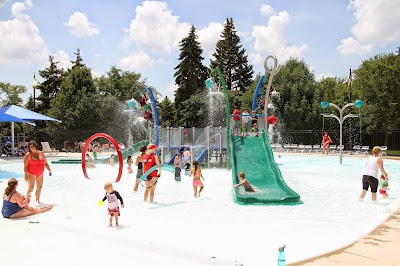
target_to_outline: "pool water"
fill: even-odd
[[[126,165],[120,182],[114,184],[114,189],[119,191],[125,202],[125,208],[121,210],[119,230],[115,227],[108,228],[107,203],[100,207],[96,204],[105,194],[103,187],[105,182],[115,180],[119,168],[108,165],[99,165],[94,169],[88,169],[90,180],[84,178],[80,165],[52,164],[53,177],[46,176],[41,201],[55,205],[55,209],[42,217],[37,217],[43,224],[79,234],[105,239],[112,238],[116,244],[127,245],[134,249],[150,251],[167,256],[187,260],[187,265],[201,264],[210,265],[277,265],[278,246],[286,245],[286,263],[293,262],[330,251],[346,245],[368,233],[388,216],[392,207],[400,193],[400,182],[396,175],[399,171],[400,162],[384,159],[384,166],[389,175],[389,199],[383,199],[379,194],[377,203],[371,202],[369,192],[363,202],[357,201],[361,188],[361,175],[367,158],[343,158],[343,164],[339,165],[337,156],[303,156],[283,154],[281,158],[276,158],[286,183],[301,196],[303,204],[291,206],[236,205],[232,199],[231,171],[223,169],[203,169],[205,188],[200,199],[193,199],[192,179],[182,173],[182,182],[175,182],[173,173],[164,172],[158,183],[155,198],[156,204],[143,203],[143,186],[137,193],[133,192],[136,171],[132,174],[127,174]],[[0,170],[14,172],[17,178],[22,180],[23,162],[0,163]],[[19,191],[26,191],[26,182],[20,182]],[[3,179],[0,187],[3,191],[7,181]]]

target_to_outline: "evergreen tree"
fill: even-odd
[[[222,39],[217,42],[216,46],[216,50],[213,54],[215,60],[211,62],[211,68],[214,69],[219,67],[224,77],[227,86],[227,90],[233,90],[245,92],[252,82],[252,77],[254,72],[252,66],[248,64],[246,52],[240,43],[240,39],[238,35],[232,18],[227,18],[221,35]]]
[[[144,83],[146,81],[140,82],[141,75],[133,72],[124,71],[120,69],[113,65],[108,73],[107,71],[107,76],[103,76],[95,79],[96,88],[98,89],[99,93],[105,96],[111,95],[116,97],[120,101],[126,101],[132,98],[136,90],[137,91],[141,91],[146,87]]]
[[[162,127],[173,127],[174,125],[174,104],[170,101],[168,97],[165,97],[161,103],[160,102],[158,110],[160,125]]]
[[[53,56],[49,56],[49,61],[50,65],[43,70],[39,71],[40,76],[45,79],[37,88],[42,92],[36,99],[41,103],[36,105],[36,111],[43,114],[46,114],[48,109],[50,109],[50,103],[51,99],[54,99],[58,91],[59,91],[62,80],[65,75],[64,70],[57,67],[58,62],[55,62]]]
[[[90,69],[83,64],[79,63],[74,65],[71,70],[69,69],[65,78],[62,82],[56,97],[51,102],[51,107],[48,113],[49,116],[62,120],[62,123],[48,123],[48,132],[59,144],[66,140],[80,140],[98,131],[99,124],[108,121],[102,121],[98,110],[101,110],[101,102],[96,92]],[[78,49],[76,62],[82,62]]]
[[[77,52],[73,53],[76,55],[76,60],[74,61],[69,61],[73,64],[72,68],[77,67],[81,67],[85,65],[82,63],[83,59],[82,59],[80,50],[78,47]]]
[[[199,92],[204,91],[205,87],[205,81],[207,77],[207,68],[202,63],[203,58],[201,55],[203,51],[200,46],[200,44],[197,40],[196,30],[194,26],[192,26],[188,36],[183,39],[180,43],[180,48],[181,52],[179,58],[180,63],[175,67],[176,73],[174,74],[175,82],[178,86],[178,88],[175,93],[175,107],[177,111],[176,114],[176,121],[181,124],[176,125],[183,126],[182,121],[183,115],[186,111],[186,107],[182,104],[183,102]]]

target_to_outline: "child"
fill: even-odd
[[[124,206],[123,200],[120,194],[115,190],[113,188],[112,184],[108,181],[104,186],[104,190],[107,192],[102,200],[103,203],[107,198],[108,202],[108,213],[110,216],[110,226],[112,226],[112,221],[114,216],[116,226],[118,226],[118,216],[120,216],[119,205],[118,200],[120,201],[122,209]]]
[[[130,174],[133,173],[132,164],[133,166],[133,160],[131,155],[130,155],[128,156],[127,157],[127,163],[128,165],[127,169]]]
[[[242,122],[241,131],[241,137],[243,138],[247,137],[247,127],[244,121]]]
[[[194,197],[196,198],[200,198],[200,195],[202,191],[204,188],[204,186],[200,179],[200,178],[203,179],[204,182],[205,180],[202,174],[201,168],[199,167],[199,163],[198,161],[194,161],[193,163],[194,167],[190,170],[190,175],[189,173],[190,178],[193,174],[193,181]],[[197,193],[197,187],[200,187],[200,189]]]
[[[86,167],[89,168],[93,168],[95,167],[93,158],[87,153],[86,156]]]
[[[239,135],[240,121],[240,117],[241,113],[237,106],[235,106],[233,112],[232,111],[233,119],[233,130],[234,135]]]
[[[251,129],[251,132],[255,135],[253,136],[258,137],[259,135],[258,134],[258,130],[257,123],[254,123]]]
[[[237,188],[242,185],[244,186],[246,192],[256,192],[256,191],[251,185],[247,179],[245,179],[245,174],[244,172],[240,172],[238,175],[240,182],[238,184],[234,185],[234,188]]]
[[[175,181],[179,181],[180,183],[181,179],[181,167],[182,159],[181,154],[179,151],[174,160],[175,172]]]
[[[185,166],[185,175],[188,175],[189,173],[190,168],[191,154],[188,148],[185,148],[183,154],[183,163]]]
[[[114,166],[114,155],[113,153],[110,157],[109,161],[108,159],[108,164]]]
[[[388,197],[387,190],[389,190],[388,178],[383,175],[381,175],[380,180],[381,178],[379,192],[384,198]]]

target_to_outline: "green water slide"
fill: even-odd
[[[233,184],[240,183],[237,174],[240,172],[244,172],[248,181],[258,190],[254,193],[245,192],[243,186],[233,190],[234,198],[235,202],[239,204],[285,204],[292,205],[302,203],[298,194],[289,187],[288,187],[283,178],[279,168],[275,162],[266,132],[263,129],[263,133],[258,137],[250,136],[243,138],[239,136],[234,136],[230,131],[231,141],[231,150],[232,178]]]

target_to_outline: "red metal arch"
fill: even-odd
[[[123,165],[123,160],[122,155],[117,142],[116,142],[114,138],[113,138],[107,134],[103,133],[97,133],[93,135],[86,141],[86,142],[83,149],[81,158],[82,166],[83,173],[85,177],[86,178],[90,179],[87,174],[86,167],[85,158],[87,149],[90,143],[95,139],[100,137],[105,138],[111,142],[114,146],[118,155],[119,167],[118,175],[116,181],[114,182],[119,182],[122,175]]]

